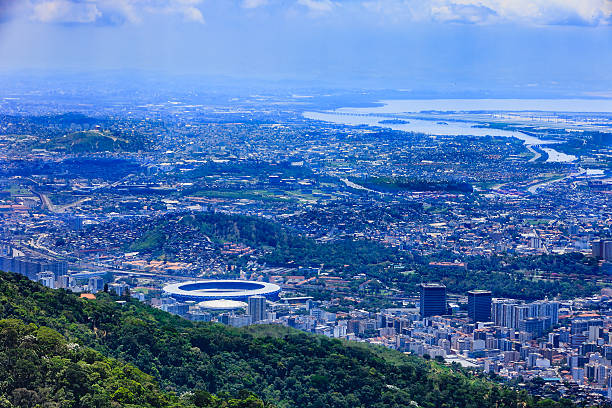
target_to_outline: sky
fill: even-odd
[[[570,94],[612,96],[612,0],[123,0],[0,0],[0,70],[7,72],[30,70],[54,71],[125,70],[159,71],[172,75],[220,75],[245,79],[294,80],[331,85],[371,88],[408,89],[514,90],[528,92],[553,89]]]

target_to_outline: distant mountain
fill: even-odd
[[[0,273],[0,336],[0,407],[264,407],[268,406],[305,408],[326,407],[428,407],[571,407],[572,403],[541,400],[488,381],[473,374],[388,349],[311,335],[279,326],[252,326],[243,330],[210,323],[194,323],[158,310],[129,298],[118,299],[101,292],[96,300],[85,300],[64,290],[50,290],[19,275]]]

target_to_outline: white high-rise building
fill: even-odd
[[[251,317],[253,323],[266,319],[267,315],[266,314],[266,298],[263,296],[252,296],[248,298],[248,313]]]
[[[514,329],[518,329],[522,322],[530,318],[546,319],[545,329],[550,327],[558,323],[559,315],[559,303],[555,301],[542,300],[530,303],[522,303],[518,301],[510,299],[493,299],[491,306],[491,318],[495,325]]]
[[[100,277],[90,277],[88,281],[88,288],[89,292],[94,293],[96,293],[103,290],[104,288],[104,282],[102,278]]]
[[[45,286],[49,288],[54,289],[56,288],[54,274],[51,272],[40,272],[37,277],[38,282]]]

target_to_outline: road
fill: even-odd
[[[349,180],[345,178],[341,178],[340,180],[345,183],[346,186],[359,190],[361,190],[376,193],[382,195],[384,194],[382,193],[362,186],[350,181]]]
[[[49,235],[45,233],[41,233],[35,241],[32,239],[29,244],[31,248],[44,251],[54,256],[60,256],[62,255],[42,245],[42,240],[46,238]]]
[[[42,202],[43,206],[47,208],[50,211],[54,213],[63,213],[67,210],[91,199],[90,197],[85,197],[71,203],[63,205],[56,205],[51,202],[47,195],[33,191],[34,193],[38,195]]]

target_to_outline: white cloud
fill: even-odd
[[[43,2],[33,5],[32,18],[37,21],[48,23],[52,22],[65,23],[88,23],[95,22],[102,14],[95,4],[91,3],[75,2],[64,0],[53,0]]]
[[[205,22],[201,10],[196,6],[202,2],[201,0],[175,0],[168,2],[170,3],[168,7],[170,14],[177,13],[182,15],[188,21],[203,23]]]
[[[140,23],[147,14],[164,14],[181,16],[185,21],[204,23],[204,18],[198,6],[203,0],[30,0],[31,19],[46,23],[91,23],[95,22],[115,24],[123,22]]]
[[[248,9],[252,9],[264,6],[268,4],[268,0],[243,0],[242,5],[242,7]]]
[[[142,21],[141,16],[142,14],[138,12],[136,1],[130,0],[108,0],[106,1],[99,2],[104,9],[104,16],[111,21],[118,21],[116,22],[127,21],[133,23],[139,23]]]
[[[487,24],[508,23],[538,25],[576,25],[595,26],[612,24],[612,0],[232,0],[219,9],[241,12],[265,8],[267,12],[284,11],[293,16],[304,14],[315,17],[328,14],[343,20],[358,19],[368,19],[374,22],[394,22],[400,24],[411,22],[432,22],[474,24]],[[149,15],[173,15],[191,22],[204,23],[204,18],[201,9],[204,0],[22,0],[29,5],[29,15],[35,20],[48,23],[88,23],[92,22],[114,24],[125,22],[139,23]],[[214,7],[219,0],[209,0],[209,6]]]
[[[526,24],[545,25],[565,24],[570,25],[609,25],[612,21],[612,0],[364,0],[359,5],[365,9],[396,20],[403,19],[414,21],[433,21],[481,24],[506,22]]]
[[[200,10],[196,7],[202,0],[131,0],[135,4],[144,5],[143,9],[149,13],[154,14],[165,14],[170,15],[174,14],[181,15],[187,21],[202,23],[204,23],[204,18]]]
[[[334,8],[336,4],[330,0],[297,0],[297,3],[307,8],[310,12],[317,13],[326,13],[331,12]]]
[[[456,4],[481,5],[495,12],[499,20],[530,22],[536,24],[567,24],[588,25],[609,24],[612,16],[612,0],[606,0],[451,0],[445,0]]]
[[[194,22],[203,23],[205,22],[204,18],[201,12],[198,8],[194,7],[188,7],[184,9],[183,8],[182,13],[186,20]]]

